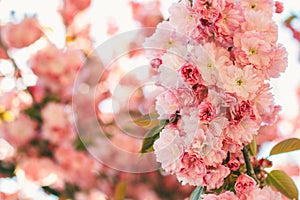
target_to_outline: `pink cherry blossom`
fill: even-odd
[[[236,93],[236,95],[246,99],[252,96],[256,92],[260,85],[261,85],[260,80],[252,70],[253,66],[249,65],[248,65],[242,69],[235,66],[228,67],[226,72],[224,75],[224,86],[227,91],[231,92]]]
[[[268,66],[270,62],[271,56],[270,58],[271,52],[271,46],[266,40],[267,35],[253,31],[249,31],[251,32],[246,32],[241,35],[236,35],[234,38],[234,44],[238,49],[239,52],[236,52],[236,57],[239,62],[244,65],[251,64],[255,66],[256,68],[260,68],[263,66]]]
[[[206,184],[208,189],[218,188],[222,186],[224,182],[224,177],[226,177],[230,174],[230,170],[226,167],[222,165],[219,165],[215,168],[217,169],[210,169],[204,177],[205,184]]]
[[[183,34],[191,35],[194,30],[197,26],[199,19],[199,15],[191,8],[190,3],[189,1],[183,1],[179,3],[175,3],[169,8],[169,12],[171,16],[170,23],[175,27],[177,31]]]
[[[263,122],[267,125],[271,125],[276,121],[278,112],[281,110],[280,106],[276,105],[274,105],[274,98],[271,92],[270,91],[271,89],[269,84],[264,84],[257,92],[257,96],[254,98],[253,103],[254,107],[254,111],[258,114],[255,115],[260,118],[257,119]]]
[[[266,186],[261,189],[259,188],[255,188],[249,192],[249,195],[244,195],[240,196],[237,194],[236,196],[233,192],[227,191],[223,192],[220,194],[219,195],[215,194],[204,194],[200,196],[204,199],[202,200],[265,200],[270,199],[279,200],[283,199],[280,193],[273,191],[270,187]]]
[[[225,1],[223,0],[208,0],[210,1],[204,0],[197,0],[193,1],[193,7],[203,19],[208,20],[209,23],[213,23],[216,19],[218,19],[221,13],[225,6]]]
[[[259,132],[257,136],[256,137],[256,142],[259,146],[260,145],[268,141],[272,141],[276,139],[280,134],[277,125],[278,125],[277,123],[272,125],[268,125],[262,126],[259,130]]]
[[[270,15],[271,16],[273,12],[272,8],[273,6],[273,1],[271,0],[250,0],[252,1],[246,0],[241,0],[241,4],[244,9],[247,10],[258,11],[262,11],[268,15]]]
[[[273,49],[273,53],[272,51],[273,56],[271,58],[270,63],[270,67],[265,70],[268,72],[266,72],[268,76],[274,78],[278,78],[280,75],[280,73],[284,72],[287,66],[287,53],[285,48],[280,44],[277,44]]]
[[[184,64],[180,69],[180,72],[184,80],[191,86],[193,86],[198,83],[199,79],[200,79],[200,75],[198,69],[193,65],[189,63]]]
[[[245,19],[246,21],[241,24],[241,27],[243,32],[250,31],[256,31],[258,32],[267,34],[269,36],[266,38],[266,42],[267,41],[275,43],[277,41],[278,35],[278,28],[274,21],[265,13],[262,11],[251,11],[253,10],[250,11],[245,13]]]
[[[234,106],[230,109],[230,113],[231,115],[230,117],[231,123],[238,124],[242,121],[243,118],[248,116],[250,119],[255,120],[256,120],[256,117],[253,110],[253,107],[250,101],[248,99],[247,101],[243,100],[238,104]]]
[[[188,184],[193,185],[202,185],[204,184],[203,177],[206,173],[206,168],[205,164],[202,159],[199,158],[195,155],[191,155],[187,153],[184,153],[178,164],[179,165],[177,170],[178,170],[177,174],[177,179],[184,185],[188,183]]]
[[[167,67],[164,65],[163,65],[158,69],[159,73],[155,78],[156,78],[157,84],[171,89],[172,88],[178,88],[184,84],[180,74],[177,73],[174,69]]]
[[[220,68],[227,67],[225,66],[230,66],[232,63],[229,58],[229,54],[224,48],[218,47],[213,43],[206,43],[203,47],[199,46],[197,46],[193,49],[192,53],[194,58],[193,59],[197,66],[199,71],[200,72],[203,79],[205,85],[216,85],[220,87],[222,87],[223,81],[222,83],[222,78],[220,75]]]
[[[242,145],[242,143],[248,144],[249,143],[252,141],[253,135],[257,135],[259,127],[259,125],[253,120],[248,117],[242,119],[239,124],[231,124],[226,130],[226,137],[230,138],[230,140],[234,141],[233,144]]]
[[[215,25],[217,33],[216,39],[219,42],[224,46],[228,48],[228,47],[233,46],[233,36],[235,31],[240,29],[242,22],[245,20],[242,12],[243,12],[240,6],[228,1],[224,9],[220,18],[216,21]]]
[[[248,194],[257,187],[255,180],[251,177],[245,174],[241,174],[237,179],[234,188],[235,186],[235,190],[238,196],[243,196]]]
[[[252,117],[253,113],[253,109],[250,101],[248,100],[246,101],[244,100],[240,102],[239,105],[239,115],[243,117],[245,116],[249,116],[255,119],[255,115],[254,117]]]
[[[171,115],[175,114],[179,106],[179,102],[176,96],[176,94],[171,91],[166,91],[158,96],[156,102],[156,109],[159,115],[159,118],[162,119],[169,119]]]
[[[209,122],[213,119],[216,113],[216,109],[212,103],[210,102],[203,102],[199,105],[198,110],[199,108],[199,117],[200,121]]]
[[[163,62],[163,66],[164,66],[177,71],[184,65],[188,63],[189,57],[190,56],[189,54],[188,47],[186,46],[181,46],[177,47],[170,47],[161,58]]]
[[[270,186],[266,186],[261,189],[257,188],[256,188],[252,191],[250,193],[248,197],[247,196],[247,200],[264,200],[268,199],[277,200],[281,200],[282,198],[281,194],[278,192],[276,192],[269,187]]]
[[[1,33],[2,39],[7,47],[18,48],[22,48],[30,45],[40,38],[43,35],[41,27],[38,22],[36,18],[32,17],[26,17],[22,22],[18,24],[14,24],[10,23],[5,25],[1,30]]]
[[[204,194],[202,195],[203,199],[204,200],[239,200],[239,199],[234,193],[229,191],[226,191],[220,194],[221,195],[211,194]]]
[[[157,25],[157,28],[155,32],[151,37],[147,38],[144,44],[143,44],[146,49],[150,47],[156,49],[151,51],[150,54],[155,57],[163,55],[163,53],[167,50],[172,47],[179,47],[184,44],[187,43],[187,38],[186,38],[182,35],[176,32],[174,27],[168,22],[164,21]]]
[[[159,161],[162,165],[162,167],[168,171],[172,170],[172,164],[180,158],[183,153],[183,144],[178,143],[180,136],[179,130],[174,127],[170,126],[165,127],[160,134],[160,139],[156,140],[153,147],[154,147],[155,153],[157,157],[157,161]]]

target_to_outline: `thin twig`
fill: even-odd
[[[260,182],[258,178],[257,178],[255,173],[250,159],[250,155],[249,151],[245,145],[244,148],[242,150],[246,166],[247,174],[253,178],[259,185],[260,183]]]

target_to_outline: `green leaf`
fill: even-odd
[[[81,151],[86,151],[86,147],[84,143],[81,139],[80,137],[77,137],[74,143],[76,143],[74,145],[76,150]]]
[[[256,138],[254,134],[253,137],[253,138],[250,144],[249,145],[249,149],[252,156],[256,156],[257,150]]]
[[[203,188],[199,186],[195,188],[195,189],[190,196],[190,200],[200,200],[201,199],[201,195],[203,190]]]
[[[273,188],[275,188],[284,195],[289,198],[298,200],[298,190],[294,182],[291,177],[288,176],[284,171],[278,170],[272,170],[268,175],[266,179],[267,183]]]
[[[273,147],[270,153],[270,157],[272,155],[283,153],[289,152],[297,150],[300,150],[300,139],[296,138],[291,138],[284,140],[277,144]]]
[[[158,113],[155,111],[149,114],[144,115],[140,118],[139,119],[132,121],[136,124],[145,128],[153,128],[153,127],[158,125],[160,120],[156,119],[158,118]]]
[[[115,196],[114,200],[124,200],[126,196],[127,188],[127,183],[125,182],[121,182],[117,184],[115,192]]]
[[[164,120],[162,120],[159,125],[154,127],[147,132],[144,139],[143,140],[142,147],[140,152],[143,153],[150,152],[154,151],[153,146],[154,142],[159,138],[159,135],[162,130],[166,124],[166,121]]]

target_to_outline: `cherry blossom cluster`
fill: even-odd
[[[258,187],[254,179],[248,176],[248,175],[243,174],[238,177],[238,178],[234,186],[236,194],[230,191],[226,191],[221,193],[220,195],[210,194],[204,194],[203,196],[203,200],[214,200],[218,199],[227,200],[252,200],[257,199],[261,200],[266,199],[271,199],[278,200],[282,199],[280,193],[274,191],[268,186],[261,188]]]
[[[271,92],[270,79],[279,77],[280,73],[284,72],[287,65],[287,54],[285,49],[282,45],[277,43],[278,29],[272,18],[275,8],[275,3],[271,0],[255,1],[251,0],[184,0],[172,5],[169,10],[170,16],[168,20],[159,24],[154,34],[146,40],[144,44],[145,48],[150,49],[149,54],[152,68],[157,72],[155,79],[157,85],[161,86],[165,90],[156,98],[156,109],[159,115],[159,119],[170,121],[160,133],[160,137],[154,143],[154,150],[158,161],[164,170],[175,175],[180,182],[196,186],[204,186],[209,190],[218,188],[223,185],[224,179],[233,171],[237,170],[245,162],[241,150],[252,141],[261,126],[273,124],[281,107],[274,104],[273,96]],[[250,196],[264,193],[272,195],[269,188],[259,189],[252,189]],[[223,194],[228,199],[235,194],[227,192]],[[281,5],[280,3],[276,3],[277,7]]]

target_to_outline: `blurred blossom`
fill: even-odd
[[[21,23],[17,24],[9,23],[4,26],[1,30],[1,34],[2,40],[7,47],[18,48],[22,48],[30,45],[40,38],[43,34],[40,26],[36,18],[32,17],[26,17]]]
[[[142,142],[142,141],[130,136],[126,135],[122,133],[116,133],[111,140],[112,143],[123,150],[130,152],[138,152],[140,149]],[[128,145],[129,144],[131,145]]]
[[[101,169],[101,165],[95,160],[84,152],[79,152],[75,150],[71,147],[65,147],[61,146],[56,149],[54,153],[55,159],[56,159],[59,166],[63,169],[63,173],[65,174],[65,177],[64,177],[67,182],[74,183],[83,188],[87,189],[93,187],[96,182],[97,174],[100,169]]]
[[[53,103],[49,103],[46,107],[45,106],[41,112],[42,118],[44,122],[42,128],[42,137],[47,140],[54,144],[71,144],[75,139],[77,135],[74,128],[72,123],[71,122],[71,113],[68,112],[67,107],[65,104]]]
[[[0,58],[4,59],[8,59],[8,56],[6,51],[4,50],[2,45],[0,45]]]
[[[28,157],[30,158],[24,158],[20,161],[18,167],[17,165],[17,170],[21,170],[25,172],[26,179],[31,181],[40,186],[50,186],[54,188],[58,188],[60,189],[64,188],[63,175],[62,169],[54,163],[54,161],[48,158],[32,158]]]
[[[20,188],[20,187],[17,182],[15,178],[0,178],[0,193],[4,193],[8,195],[10,195],[16,193]]]
[[[67,25],[71,24],[78,13],[79,13],[90,6],[91,0],[64,0],[62,8],[60,10],[62,17],[63,15],[64,23]]]
[[[25,91],[13,91],[13,92],[1,94],[0,99],[0,106],[2,110],[9,110],[13,112],[15,116],[17,116],[21,110],[25,109],[31,106],[32,102],[32,96]]]
[[[132,10],[133,19],[137,21],[141,24],[142,27],[156,27],[157,24],[163,20],[163,17],[161,12],[160,9],[161,4],[159,0],[151,0],[147,2],[144,2],[130,1],[130,3]]]
[[[14,88],[15,90],[16,85],[16,81],[17,81],[15,77],[7,77],[9,76],[2,78],[1,81],[1,91],[6,92],[11,92]]]
[[[106,200],[108,199],[106,195],[100,191],[96,190],[91,190],[90,193],[86,194],[82,192],[81,193],[79,192],[75,194],[75,196],[76,200]]]
[[[0,73],[3,75],[8,75],[13,73],[14,71],[14,67],[12,63],[10,62],[12,61],[6,60],[2,60],[4,59],[0,60]]]
[[[4,200],[16,199],[23,200],[29,200],[27,199],[34,200],[42,200],[40,199],[47,200],[58,200],[57,196],[46,194],[43,190],[43,189],[32,182],[27,180],[25,177],[24,171],[19,170],[21,171],[18,171],[16,177],[10,178],[0,178],[0,197]]]
[[[9,158],[13,156],[15,152],[14,148],[5,140],[1,138],[0,139],[0,160],[4,160]]]
[[[1,135],[12,145],[17,148],[21,147],[25,145],[28,145],[31,140],[36,136],[37,132],[37,122],[32,120],[31,118],[24,114],[20,114],[15,121],[3,124],[0,128],[0,135]]]
[[[69,48],[65,50],[63,49],[59,49],[55,46],[51,44],[40,50],[34,55],[30,59],[29,63],[33,70],[39,78],[37,84],[39,88],[44,90],[48,89],[54,94],[60,95],[63,98],[70,99],[72,94],[72,90],[73,82],[76,77],[76,73],[80,68],[84,59],[84,55],[80,50],[76,49]]]

